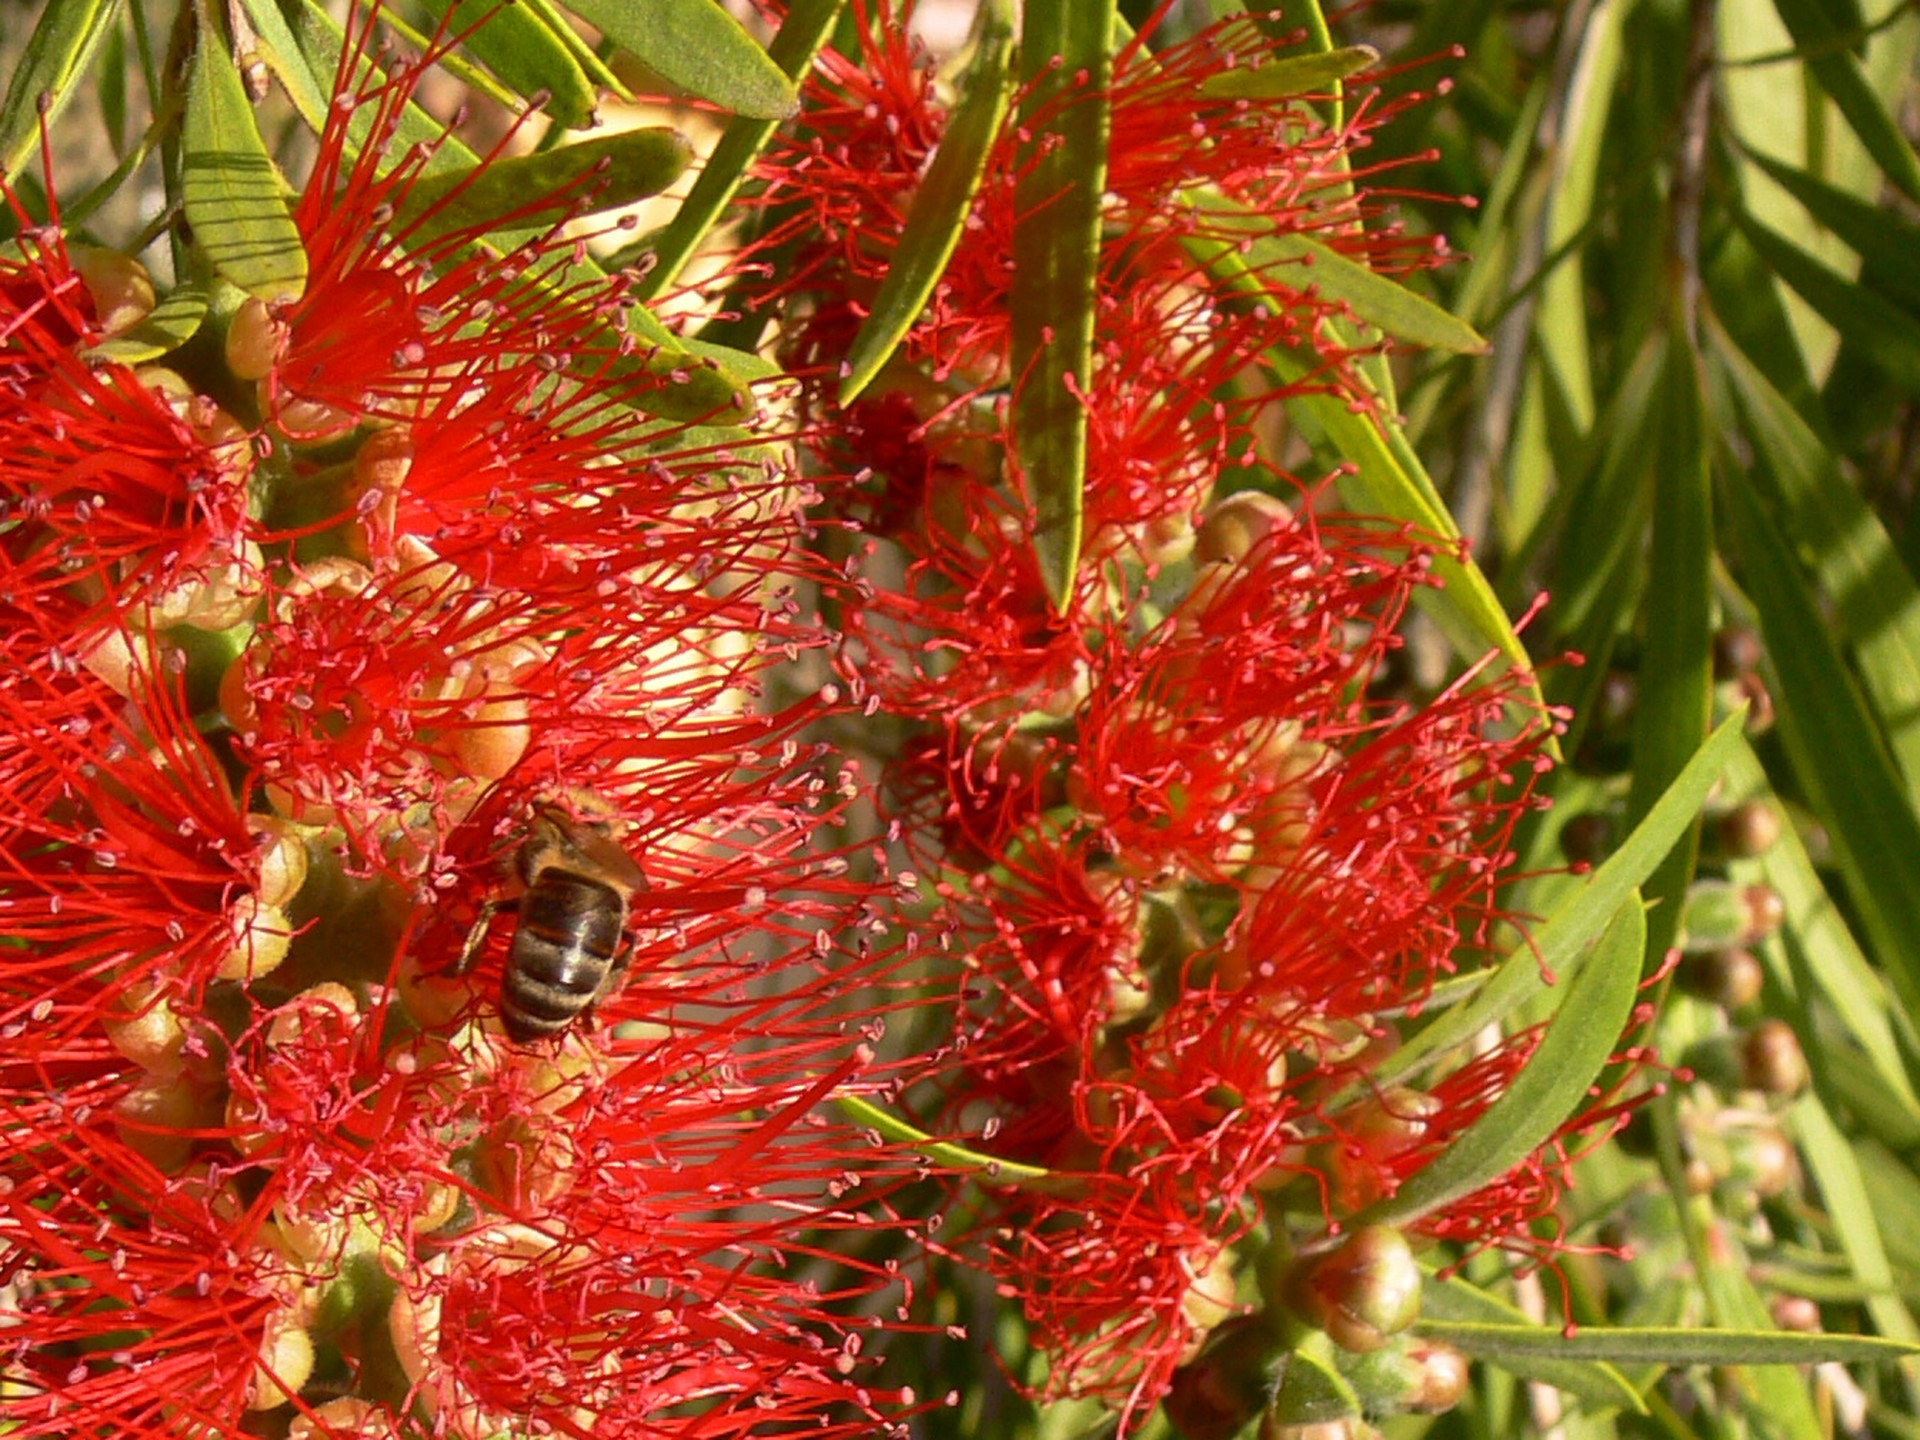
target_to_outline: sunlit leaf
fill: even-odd
[[[569,47],[524,3],[501,5],[495,0],[420,0],[430,15],[449,35],[462,37],[461,47],[523,100],[543,91],[547,97],[545,111],[558,125],[578,129],[595,122],[596,90]]]
[[[691,94],[739,115],[763,119],[785,119],[798,107],[794,83],[729,12],[714,0],[562,0],[566,8],[601,31],[606,38]]]
[[[61,0],[45,5],[18,59],[0,104],[0,173],[14,175],[40,146],[41,100],[47,102],[46,121],[49,125],[82,88],[77,79],[87,73],[110,27],[118,20],[119,0]]]

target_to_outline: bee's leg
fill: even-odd
[[[502,912],[518,911],[520,899],[515,897],[508,899],[491,899],[483,903],[478,916],[468,931],[457,959],[446,973],[457,977],[469,971],[491,925],[494,916]]]

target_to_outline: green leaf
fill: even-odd
[[[1883,1336],[1911,1343],[1920,1341],[1920,1328],[1895,1291],[1895,1278],[1882,1235],[1879,1211],[1851,1146],[1815,1095],[1801,1095],[1786,1118],[1821,1197],[1837,1243],[1850,1262],[1853,1278],[1870,1292],[1863,1303]]]
[[[1507,1326],[1475,1322],[1421,1320],[1417,1325],[1418,1332],[1447,1342],[1477,1357],[1496,1361],[1548,1356],[1572,1360],[1600,1360],[1616,1364],[1695,1365],[1807,1365],[1828,1362],[1890,1362],[1920,1352],[1920,1346],[1874,1337],[1831,1334],[1806,1334],[1761,1330],[1711,1330],[1686,1327],[1582,1327],[1569,1334],[1565,1330],[1528,1324]]]
[[[1771,229],[1749,218],[1742,218],[1742,231],[1777,274],[1843,336],[1861,346],[1888,374],[1893,381],[1912,394],[1920,395],[1920,322],[1864,286],[1841,276]]]
[[[667,127],[646,127],[590,139],[523,156],[495,159],[464,173],[444,172],[422,177],[409,187],[395,217],[411,245],[462,229],[502,229],[496,239],[505,249],[514,246],[513,232],[536,234],[577,211],[580,198],[588,198],[584,213],[617,208],[662,192],[679,177],[691,157],[691,146],[682,134]]]
[[[1910,310],[1920,311],[1920,278],[1914,274],[1914,257],[1920,254],[1920,229],[1888,207],[1873,203],[1756,151],[1747,157],[1805,207],[1813,218],[1856,252],[1868,267],[1862,278]]]
[[[1197,95],[1200,100],[1271,99],[1306,95],[1322,91],[1380,60],[1379,52],[1370,46],[1363,45],[1275,58],[1255,51],[1252,64],[1238,65],[1209,74],[1198,87]]]
[[[1725,720],[1698,750],[1663,795],[1610,857],[1534,933],[1531,945],[1519,945],[1469,1004],[1436,1019],[1398,1050],[1377,1080],[1382,1086],[1405,1080],[1432,1057],[1449,1053],[1483,1029],[1505,1018],[1544,989],[1549,979],[1576,963],[1580,954],[1632,899],[1637,888],[1693,822],[1725,766],[1743,745],[1743,713]]]
[[[750,167],[776,129],[775,122],[736,116],[728,125],[673,219],[653,235],[645,237],[620,258],[629,264],[650,250],[655,262],[638,287],[640,298],[651,298],[675,280],[690,257],[726,211]],[[769,57],[785,76],[796,79],[809,68],[845,6],[847,0],[795,0],[768,49]]]
[[[784,119],[797,110],[797,94],[792,78],[782,71],[730,13],[713,0],[561,0],[567,9],[601,31],[608,40],[630,53],[677,86],[734,114],[760,119]]]
[[[297,298],[305,289],[308,257],[284,199],[285,187],[267,151],[236,68],[217,39],[219,31],[205,23],[192,57],[182,136],[182,199],[198,247],[205,253],[216,273],[249,293],[269,302]]]
[[[1906,791],[1791,550],[1752,492],[1751,484],[1731,456],[1722,467],[1722,488],[1743,582],[1754,603],[1774,674],[1778,731],[1812,807],[1827,826],[1842,871],[1875,955],[1911,1013],[1920,1013],[1920,822],[1907,802]]]
[[[317,134],[324,128],[328,108],[330,84],[324,84],[315,74],[286,19],[273,0],[242,0],[244,11],[255,32],[256,53],[280,82],[305,124]]]
[[[1010,102],[1014,20],[1012,0],[987,0],[978,13],[979,38],[960,97],[909,206],[893,261],[849,350],[838,397],[843,406],[858,396],[878,373],[922,311],[959,241]]]
[[[1248,237],[1234,247],[1245,268],[1261,279],[1271,293],[1309,291],[1346,305],[1359,320],[1409,344],[1464,354],[1482,354],[1488,343],[1463,321],[1397,282],[1306,234],[1277,232],[1274,220],[1240,206],[1215,190],[1196,188],[1185,191],[1182,198],[1202,220],[1210,236],[1222,234]]]
[[[1275,1427],[1331,1424],[1360,1415],[1362,1406],[1356,1392],[1328,1358],[1317,1355],[1303,1345],[1286,1357],[1285,1370],[1278,1390],[1267,1412],[1269,1422]]]
[[[1633,729],[1634,764],[1627,811],[1631,824],[1649,811],[1701,744],[1710,727],[1712,706],[1712,598],[1709,590],[1713,556],[1711,487],[1698,361],[1690,343],[1669,336],[1647,478],[1652,490],[1648,594],[1658,599],[1647,610]],[[1650,953],[1661,956],[1674,939],[1697,857],[1698,827],[1690,826],[1644,885],[1653,906],[1648,925]]]
[[[573,53],[525,3],[502,5],[495,0],[420,0],[423,6],[448,35],[464,35],[461,47],[522,99],[547,91],[545,113],[564,128],[579,129],[596,122],[597,92]]]
[[[1877,97],[1858,60],[1846,49],[1846,38],[1820,0],[1774,0],[1775,8],[1801,52],[1804,63],[1890,181],[1912,199],[1920,200],[1920,161],[1896,121]]]
[[[1100,244],[1100,204],[1106,176],[1109,115],[1106,97],[1116,0],[1026,0],[1019,42],[1020,69],[1028,87],[1020,118],[1026,137],[1017,160],[1013,246],[1011,369],[1017,380],[1012,405],[1012,441],[1015,461],[1036,509],[1033,552],[1054,607],[1064,612],[1071,599],[1082,537],[1084,475],[1087,451],[1087,414],[1074,389],[1084,389],[1091,367]]]
[[[137,326],[89,347],[85,353],[90,360],[108,361],[126,365],[145,364],[177,349],[196,334],[209,308],[209,297],[203,289],[189,285],[179,287],[159,300],[155,307]]]
[[[1502,1095],[1431,1163],[1405,1181],[1396,1193],[1376,1203],[1349,1222],[1355,1227],[1373,1223],[1403,1225],[1499,1179],[1550,1138],[1587,1097],[1589,1087],[1612,1055],[1633,1008],[1645,950],[1646,922],[1638,900],[1630,898],[1619,908],[1595,950],[1578,971],[1533,1054]]]
[[[1016,1186],[1028,1185],[1053,1179],[1051,1171],[1006,1160],[948,1142],[940,1141],[889,1112],[859,1097],[842,1095],[835,1097],[835,1105],[854,1123],[868,1127],[886,1139],[906,1144],[941,1165],[973,1173],[983,1183]]]
[[[16,63],[0,107],[0,174],[16,175],[40,146],[41,98],[47,99],[46,122],[49,126],[75,95],[86,89],[79,81],[88,73],[96,53],[119,13],[119,0],[62,0],[45,6]]]
[[[1547,1384],[1579,1398],[1586,1409],[1593,1410],[1629,1408],[1642,1413],[1647,1409],[1638,1391],[1616,1367],[1601,1359],[1571,1359],[1549,1349],[1546,1353],[1485,1356],[1525,1379]],[[1449,1322],[1468,1322],[1510,1329],[1535,1329],[1520,1311],[1455,1275],[1442,1281],[1429,1272],[1423,1288],[1421,1318],[1416,1327],[1424,1333]]]
[[[1906,779],[1909,801],[1920,806],[1920,591],[1883,523],[1840,470],[1832,452],[1746,356],[1728,342],[1718,346],[1713,355],[1738,402],[1738,413],[1717,417],[1722,432],[1745,429],[1752,442],[1755,475],[1766,484],[1768,495],[1812,557],[1823,593],[1835,603],[1843,638],[1853,646],[1864,684]]]

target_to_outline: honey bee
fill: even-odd
[[[640,868],[612,837],[605,822],[577,820],[555,805],[543,805],[536,811],[517,854],[517,868],[526,889],[515,901],[488,901],[471,932],[456,972],[468,967],[493,915],[502,909],[517,908],[518,922],[505,959],[499,1004],[505,1034],[521,1046],[561,1034],[618,986],[628,964],[627,923],[632,896],[649,888]]]

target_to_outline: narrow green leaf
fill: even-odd
[[[99,63],[91,71],[98,89],[98,100],[102,127],[116,157],[125,156],[128,140],[128,78],[133,61],[128,54],[126,28],[117,24],[110,24],[104,28],[99,54]]]
[[[1911,1013],[1920,1013],[1920,824],[1907,802],[1905,789],[1793,555],[1734,461],[1722,469],[1722,486],[1743,581],[1755,605],[1774,676],[1779,732],[1811,805],[1828,828],[1841,869],[1875,954]]]
[[[726,211],[746,173],[777,127],[773,121],[736,116],[728,125],[673,219],[653,235],[644,237],[620,257],[621,263],[631,263],[650,250],[655,259],[652,267],[640,283],[638,292],[643,299],[656,295],[677,278],[685,264]],[[796,80],[809,68],[845,6],[847,0],[795,0],[768,49],[769,57],[784,75]]]
[[[1850,1144],[1817,1098],[1810,1094],[1800,1096],[1787,1117],[1791,1134],[1797,1142],[1826,1209],[1836,1241],[1851,1265],[1852,1278],[1870,1291],[1863,1304],[1882,1335],[1911,1344],[1920,1340],[1920,1327],[1895,1292],[1895,1279],[1882,1234],[1878,1210]]]
[[[244,11],[255,32],[256,52],[281,84],[305,124],[317,134],[324,126],[328,108],[330,87],[316,76],[285,17],[274,0],[242,0]]]
[[[1109,116],[1106,97],[1116,0],[1028,0],[1024,7],[1019,44],[1019,66],[1028,87],[1020,122],[1027,137],[1019,158],[1013,250],[1011,366],[1016,383],[1012,407],[1012,438],[1015,460],[1037,511],[1032,544],[1040,573],[1056,608],[1064,610],[1071,598],[1081,543],[1088,415],[1075,390],[1084,388],[1091,368],[1100,238],[1100,203],[1106,177]]]
[[[728,11],[713,0],[561,0],[567,9],[601,31],[604,36],[679,87],[732,113],[759,119],[784,119],[797,109],[797,93],[793,82]]]
[[[1865,686],[1907,782],[1908,799],[1920,808],[1920,591],[1884,525],[1839,468],[1832,452],[1744,354],[1727,342],[1713,352],[1738,402],[1738,414],[1718,417],[1722,431],[1745,429],[1752,442],[1755,473],[1812,559],[1824,593],[1835,604],[1843,639],[1853,647]]]
[[[1633,729],[1634,763],[1627,808],[1630,824],[1648,812],[1699,747],[1712,723],[1712,601],[1710,583],[1714,555],[1710,474],[1699,369],[1694,350],[1681,336],[1670,336],[1660,386],[1659,418],[1646,476],[1652,488],[1648,594],[1658,600],[1647,608]],[[1645,883],[1646,898],[1655,906],[1647,923],[1651,954],[1662,955],[1675,936],[1697,857],[1698,827],[1692,825]]]
[[[1857,282],[1846,279],[1758,221],[1742,219],[1742,232],[1779,276],[1843,336],[1857,344],[1885,369],[1890,378],[1910,393],[1920,395],[1920,322]]]
[[[63,0],[45,6],[19,57],[0,106],[0,174],[16,174],[39,147],[41,118],[39,106],[43,96],[49,101],[46,119],[49,126],[70,100],[85,88],[77,82],[91,69],[96,52],[119,14],[119,0]]]
[[[1379,52],[1370,46],[1362,45],[1275,58],[1257,51],[1253,63],[1217,71],[1204,79],[1198,89],[1198,97],[1203,100],[1284,98],[1320,92],[1380,60]]]
[[[1920,277],[1914,273],[1914,257],[1920,254],[1920,228],[1897,214],[1890,207],[1876,204],[1758,152],[1749,152],[1748,158],[1803,205],[1813,218],[1856,252],[1867,266],[1861,278],[1911,310],[1920,313]]]
[[[594,87],[612,92],[623,100],[632,100],[634,94],[587,41],[555,6],[551,0],[514,0],[515,4],[526,7],[569,51]]]
[[[1775,8],[1802,54],[1804,63],[1890,181],[1912,199],[1920,200],[1920,161],[1897,122],[1880,101],[1856,57],[1846,47],[1846,38],[1821,0],[1774,0]]]
[[[268,301],[296,298],[304,291],[308,259],[284,198],[285,187],[262,138],[236,68],[217,38],[219,31],[205,23],[192,58],[182,136],[182,202],[196,242],[218,274],[249,293]]]
[[[878,373],[925,306],[960,239],[1010,101],[1014,29],[1013,0],[986,0],[977,15],[978,40],[960,97],[909,206],[893,260],[859,332],[850,345],[838,397],[843,406],[858,396]]]
[[[209,300],[205,291],[193,286],[182,286],[161,298],[153,310],[137,325],[125,332],[95,344],[85,352],[89,359],[136,365],[147,363],[179,348],[197,332],[208,310]]]
[[[1518,946],[1469,1004],[1436,1019],[1396,1053],[1377,1083],[1385,1085],[1405,1080],[1430,1058],[1449,1052],[1540,993],[1549,980],[1568,969],[1630,900],[1638,886],[1696,820],[1705,799],[1731,757],[1742,747],[1744,712],[1721,723],[1622,844],[1534,933],[1532,946]]]
[[[1875,1337],[1743,1330],[1711,1330],[1686,1327],[1582,1327],[1569,1335],[1565,1330],[1528,1324],[1509,1326],[1473,1322],[1420,1320],[1418,1332],[1449,1342],[1477,1357],[1493,1360],[1541,1356],[1606,1361],[1616,1364],[1697,1365],[1807,1365],[1828,1362],[1892,1362],[1920,1352],[1920,1346]]]
[[[1354,1389],[1329,1360],[1302,1346],[1287,1356],[1284,1374],[1277,1393],[1266,1413],[1274,1428],[1334,1423],[1361,1415],[1361,1403]]]
[[[854,1123],[868,1127],[886,1139],[906,1144],[940,1164],[975,1173],[983,1183],[1018,1186],[1052,1179],[1052,1172],[974,1151],[950,1142],[940,1141],[889,1112],[858,1096],[835,1096],[835,1105]]]
[[[1645,916],[1637,900],[1630,898],[1620,907],[1594,951],[1575,976],[1536,1050],[1502,1095],[1433,1162],[1403,1183],[1398,1191],[1352,1219],[1352,1226],[1379,1223],[1402,1225],[1497,1180],[1549,1139],[1587,1097],[1588,1088],[1612,1055],[1630,1015],[1641,972],[1646,936]]]
[[[1604,1360],[1568,1358],[1550,1350],[1544,1353],[1485,1356],[1525,1379],[1551,1385],[1579,1398],[1587,1410],[1630,1409],[1645,1414],[1646,1406],[1638,1391],[1616,1367]],[[1424,1283],[1419,1329],[1423,1331],[1452,1322],[1465,1322],[1509,1329],[1536,1329],[1520,1311],[1456,1275],[1442,1281],[1429,1272]]]
[[[613,209],[662,192],[679,177],[691,157],[691,145],[681,133],[666,127],[645,127],[588,139],[527,155],[492,160],[466,173],[444,172],[423,177],[410,185],[395,218],[411,244],[466,228],[504,229],[498,242],[511,249],[514,238],[504,230],[537,233],[573,213],[580,197],[590,197],[587,213]]]
[[[523,100],[543,90],[549,96],[544,110],[558,125],[577,130],[596,122],[597,91],[572,52],[525,4],[500,5],[496,0],[420,0],[425,10],[451,35],[465,35],[461,47]]]
[[[1182,197],[1213,233],[1248,237],[1235,247],[1246,268],[1276,293],[1311,291],[1346,305],[1360,321],[1409,344],[1464,354],[1485,353],[1488,343],[1466,323],[1393,279],[1341,254],[1322,241],[1301,233],[1275,233],[1273,220],[1243,207],[1216,191],[1196,188],[1185,191]]]

